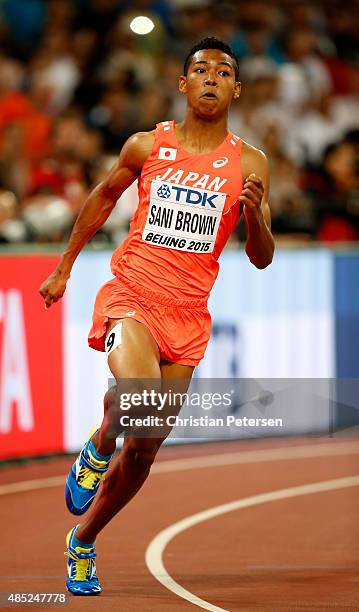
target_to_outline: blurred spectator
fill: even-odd
[[[262,147],[265,133],[275,124],[279,137],[284,140],[290,121],[288,114],[281,103],[279,96],[279,71],[277,65],[272,61],[263,56],[245,59],[241,64],[241,75],[244,85],[239,103],[234,105],[230,113],[230,123],[231,129],[255,146]]]
[[[22,198],[26,193],[30,168],[30,164],[29,159],[25,156],[24,137],[24,130],[20,123],[9,123],[3,131],[3,136],[0,153],[0,183],[4,188],[13,192],[18,198]]]
[[[212,3],[208,0],[173,0],[171,3],[176,12],[175,17],[175,25],[176,35],[171,41],[171,51],[183,60],[186,56],[189,50],[197,41],[213,32],[215,28],[211,29],[213,24],[211,20],[211,15]]]
[[[358,27],[359,23],[357,2],[351,2],[344,4],[340,2],[336,2],[328,6],[328,26],[330,38],[335,46],[337,55],[341,59],[353,61],[358,61],[359,57]]]
[[[86,182],[86,163],[88,159],[90,150],[91,156],[95,157],[100,149],[100,138],[93,142],[81,118],[76,114],[70,114],[57,120],[54,128],[52,140],[52,153],[39,164],[33,167],[29,180],[29,195],[41,194],[46,195],[55,195],[65,199],[69,205],[73,215],[77,214],[88,192],[88,186]]]
[[[79,82],[80,76],[75,57],[71,56],[70,37],[70,33],[65,30],[61,29],[57,26],[53,26],[47,30],[40,48],[33,57],[30,66],[30,79],[36,87],[41,87],[48,91],[48,96],[47,111],[53,114],[57,114],[61,112],[68,106],[72,99],[74,91]]]
[[[273,232],[287,236],[290,234],[292,240],[298,238],[302,240],[310,240],[315,234],[316,227],[314,210],[311,205],[311,201],[301,189],[301,175],[296,166],[284,155],[278,152],[271,160],[271,208],[273,212],[272,221]]]
[[[249,57],[264,56],[276,62],[281,63],[284,59],[283,51],[278,43],[277,36],[284,17],[275,5],[261,0],[251,0],[241,3],[238,7],[238,27],[236,32],[232,33],[231,40],[234,50],[240,59]]]
[[[168,116],[169,108],[169,101],[166,97],[161,89],[157,87],[149,87],[142,90],[138,96],[137,109],[137,117],[134,126],[134,131],[147,131],[153,129],[154,125],[159,122],[162,121],[164,116]]]
[[[359,124],[359,63],[358,65],[348,66],[346,71],[348,76],[348,84],[346,94],[333,96],[331,108],[333,124],[337,125],[343,130],[348,130],[358,128]]]
[[[287,105],[289,112],[300,112],[306,104],[317,100],[331,91],[332,85],[329,71],[325,63],[318,55],[319,44],[318,39],[313,29],[309,27],[302,28],[289,31],[285,40],[286,62],[280,67],[281,89],[281,96],[283,103]]]
[[[130,134],[134,131],[132,127],[135,115],[135,109],[133,105],[131,107],[131,99],[129,93],[124,89],[116,86],[105,90],[98,104],[93,107],[89,113],[88,118],[90,125],[99,130],[104,140],[105,147],[108,151],[118,153],[121,147]]]
[[[20,62],[0,53],[0,139],[3,130],[7,123],[22,117],[28,112],[29,105],[27,98],[21,90],[23,83],[25,70]]]
[[[58,242],[63,241],[66,234],[71,228],[74,218],[69,202],[64,199],[46,195],[37,195],[24,201],[22,215],[26,225],[30,238],[38,242],[47,242],[51,241]]]
[[[358,152],[354,143],[349,140],[345,140],[328,146],[325,152],[322,166],[319,173],[311,180],[307,190],[314,199],[314,205],[318,221],[318,238],[324,241],[333,242],[359,240],[359,193]]]
[[[3,190],[0,185],[0,243],[9,243],[24,242],[28,237],[25,222],[18,217],[18,207],[16,197],[12,192]]]
[[[343,137],[344,131],[341,127],[338,122],[333,121],[332,112],[332,108],[333,98],[329,95],[323,95],[319,98],[308,102],[305,109],[297,119],[293,122],[289,137],[288,148],[293,158],[299,163],[303,163],[308,162],[312,164],[319,164],[323,157],[324,151],[329,144]]]

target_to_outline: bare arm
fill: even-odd
[[[122,149],[117,162],[107,176],[90,194],[82,207],[75,223],[66,249],[59,264],[52,274],[43,283],[40,288],[40,293],[45,301],[45,307],[49,307],[61,298],[66,288],[66,284],[71,272],[72,267],[78,255],[86,244],[100,228],[107,219],[121,194],[136,180],[140,173],[144,162],[152,150],[154,137],[152,132],[146,133],[137,133],[129,138]]]
[[[269,177],[268,162],[264,153],[244,143],[241,163],[242,165],[242,176],[245,177],[243,188],[240,199],[243,205],[243,212],[245,221],[247,238],[246,243],[246,252],[251,262],[258,268],[266,268],[272,261],[275,247],[273,237],[270,229],[271,225],[271,217],[269,205]]]

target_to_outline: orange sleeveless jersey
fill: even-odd
[[[239,197],[242,190],[242,181],[240,161],[242,140],[230,132],[220,146],[210,153],[202,155],[191,154],[181,147],[176,139],[173,121],[164,121],[156,126],[154,146],[142,169],[138,184],[139,204],[130,225],[128,238],[114,251],[111,262],[111,270],[116,277],[122,277],[139,285],[175,298],[207,299],[219,271],[218,258],[239,219],[240,211]]]

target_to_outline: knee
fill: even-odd
[[[132,416],[143,416],[148,414],[151,409],[156,408],[158,394],[161,389],[161,379],[119,379],[116,383],[108,392],[108,404],[110,409],[114,409],[120,414],[129,414]]]
[[[109,413],[116,416],[122,413],[122,411],[127,411],[131,406],[131,398],[133,394],[137,394],[143,392],[143,387],[140,381],[125,381],[119,380],[109,388],[104,397],[104,410],[105,414]]]
[[[137,428],[133,426],[134,421],[132,419],[142,419],[150,414],[156,409],[157,403],[157,398],[160,388],[161,380],[125,379],[119,379],[107,392],[104,399],[104,405],[105,419],[114,435],[119,435],[126,430],[129,436],[136,430],[138,435]],[[148,433],[148,428],[145,428],[144,438]],[[146,449],[145,455],[152,455]]]
[[[136,443],[132,443],[128,445],[123,450],[124,459],[131,467],[133,469],[141,472],[150,470],[159,449],[160,444],[154,440],[146,440],[146,444]]]
[[[117,385],[112,385],[105,394],[104,399],[104,410],[106,414],[107,412],[112,405],[116,402],[117,390]]]

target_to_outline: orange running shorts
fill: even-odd
[[[160,356],[162,360],[195,367],[203,358],[210,334],[211,324],[211,319],[205,300],[178,300],[153,291],[126,280],[115,277],[101,287],[96,297],[93,316],[93,322],[88,339],[89,346],[100,351],[105,351],[104,345],[108,319],[132,318],[144,324],[150,331],[159,348]]]

